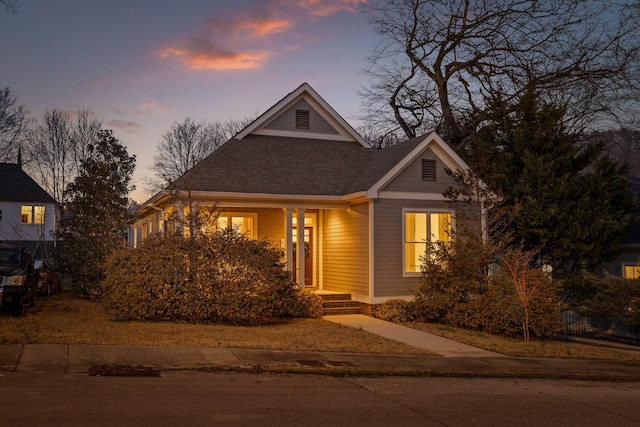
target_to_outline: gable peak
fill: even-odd
[[[369,146],[359,133],[348,124],[306,81],[284,97],[235,136],[236,139],[242,139],[249,135],[259,135],[334,140],[357,143],[369,149]]]

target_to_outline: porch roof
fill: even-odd
[[[183,190],[216,192],[322,196],[342,196],[367,190],[399,162],[425,138],[421,136],[382,150],[366,148],[356,143],[341,141],[257,135],[248,135],[241,139],[231,139],[169,186],[168,191]]]

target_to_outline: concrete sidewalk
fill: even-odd
[[[421,331],[371,317],[363,315],[346,315],[326,316],[322,319],[369,332],[386,338],[404,343],[417,348],[430,350],[442,356],[449,357],[504,357],[503,355],[477,348]]]
[[[562,359],[516,358],[485,351],[426,333],[361,315],[326,316],[326,320],[358,328],[420,348],[430,349],[441,356],[409,356],[303,351],[274,351],[253,349],[129,346],[44,344],[18,344],[0,345],[0,371],[18,372],[87,373],[91,375],[120,376],[159,376],[162,371],[183,370],[329,374],[334,375],[404,375],[488,377],[548,378],[640,381],[640,363],[631,363]]]

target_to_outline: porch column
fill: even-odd
[[[294,260],[293,255],[292,226],[292,208],[285,208],[285,224],[284,223],[285,231],[284,247],[286,259],[286,266],[287,270],[293,272],[293,262]]]
[[[305,227],[304,218],[305,208],[298,208],[297,213],[297,283],[299,288],[305,288],[305,246],[304,231]]]

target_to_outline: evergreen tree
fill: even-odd
[[[66,190],[66,204],[63,216],[59,224],[57,234],[61,241],[58,255],[60,264],[72,278],[76,289],[86,293],[100,293],[100,282],[103,277],[102,264],[106,256],[124,242],[123,235],[126,231],[129,220],[127,195],[132,189],[129,185],[135,165],[135,156],[129,156],[127,150],[113,135],[112,130],[101,130],[95,142],[88,145],[88,155],[81,165],[79,174]]]
[[[467,153],[470,166],[502,199],[495,211],[501,212],[500,217],[492,220],[501,222],[498,228],[506,230],[507,243],[513,246],[523,244],[525,250],[540,250],[537,262],[551,263],[555,277],[561,278],[573,275],[584,267],[590,269],[615,255],[613,244],[619,239],[630,221],[634,203],[626,166],[619,167],[605,153],[603,144],[583,140],[580,133],[568,131],[563,122],[566,109],[541,100],[535,90],[529,89],[514,106],[502,100],[492,100],[483,127],[473,136]]]

